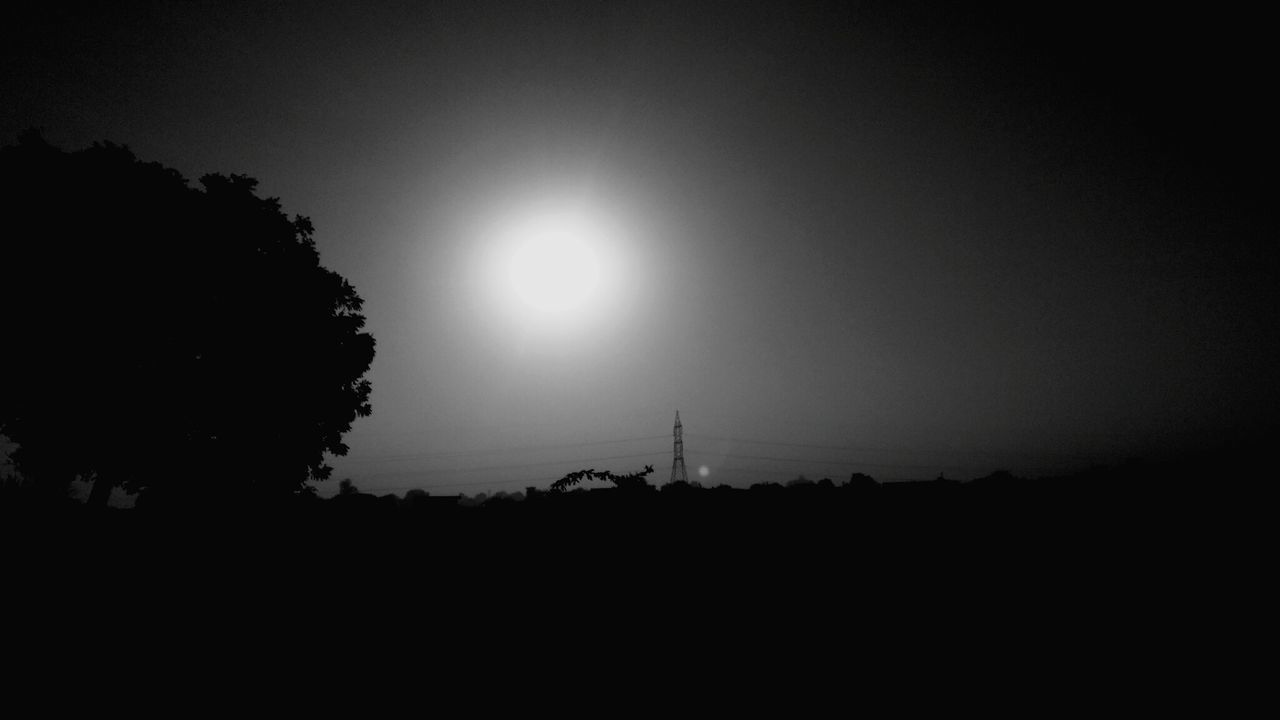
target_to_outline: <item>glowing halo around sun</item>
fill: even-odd
[[[601,327],[604,320],[617,319],[620,308],[619,287],[625,284],[622,270],[626,267],[623,234],[618,226],[603,212],[570,204],[559,207],[545,205],[515,212],[493,226],[481,280],[498,314],[506,319],[509,329],[525,339],[539,335],[555,337]]]

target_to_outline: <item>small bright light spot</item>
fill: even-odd
[[[705,465],[701,465],[697,471],[699,476],[705,478],[710,475],[710,469]]]

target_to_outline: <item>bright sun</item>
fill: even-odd
[[[592,243],[592,230],[579,218],[568,216],[551,216],[530,221],[527,225],[513,229],[514,250],[508,262],[508,279],[517,299],[534,312],[555,315],[576,312],[592,299],[600,280],[600,263]]]
[[[620,228],[603,214],[574,205],[567,208],[536,208],[531,212],[514,213],[496,226],[487,250],[482,283],[497,308],[512,324],[507,328],[525,338],[539,335],[562,338],[567,334],[598,329],[599,323],[608,319],[616,320],[619,309],[619,283],[625,255]]]

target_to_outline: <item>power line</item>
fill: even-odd
[[[1021,457],[1043,459],[1088,459],[1083,456],[1060,453],[1036,453],[969,450],[956,450],[940,448],[914,448],[870,446],[836,445],[772,441],[688,433],[689,437],[735,443],[846,452],[892,452],[908,454],[947,454],[992,457]],[[345,462],[359,463],[400,462],[411,460],[439,460],[468,457],[496,456],[521,452],[539,452],[561,449],[664,440],[667,435],[658,435],[585,442],[503,448],[480,448],[468,450],[407,453],[402,454],[346,457],[340,458]],[[909,465],[874,463],[878,466],[913,467]],[[482,467],[458,470],[465,471],[489,469]],[[529,463],[510,467],[522,467],[541,463]],[[721,454],[708,450],[709,454]]]
[[[665,454],[662,450],[649,452],[573,459],[562,459],[525,463],[518,463],[453,469],[433,468],[367,474],[367,479],[413,476],[427,476],[445,473],[467,473],[504,470],[512,470],[559,465],[578,465],[585,466],[603,461],[652,457]],[[884,463],[859,460],[837,460],[734,453],[714,453],[715,457],[788,463],[794,465],[818,464],[858,468],[875,468],[905,470],[938,470],[941,464]],[[434,487],[531,481],[531,479],[518,479],[506,480],[462,481],[454,483],[430,483]],[[734,468],[731,472],[758,472],[767,473],[788,472],[784,470],[756,470],[745,468]]]
[[[367,476],[371,478],[437,473],[464,473],[495,470],[507,470],[556,465],[585,464],[609,460],[628,459],[640,457],[652,457],[656,455],[665,454],[661,451],[618,455],[592,458],[555,460],[503,465],[495,465],[469,468],[449,469],[442,468],[376,473]]]
[[[730,453],[718,455],[722,457],[729,457],[741,459],[764,460],[793,463],[834,465],[863,467],[861,466],[901,469],[917,469],[936,468],[938,465],[929,465],[894,463],[878,463],[850,460],[826,460],[802,458],[794,458]]]
[[[532,478],[491,479],[440,483],[421,483],[369,484],[369,488],[375,490],[392,490],[409,489],[426,486],[432,488],[461,487],[519,483],[530,483],[558,479],[556,475]],[[851,461],[809,460],[798,458],[735,454],[727,454],[721,456],[742,459],[765,460],[791,463],[840,465],[858,467],[874,467],[898,469],[937,469],[936,465],[918,465],[883,463],[866,463]],[[497,469],[516,469],[552,465],[585,464],[607,460],[652,456],[660,453],[642,453],[637,454],[592,458],[577,460],[551,461],[518,465],[496,466],[455,471],[462,472]],[[720,468],[717,473],[733,474],[738,473],[769,475],[779,475],[792,472],[784,469]],[[382,473],[369,476],[371,478],[422,475],[434,472],[450,472],[437,469],[437,471]]]
[[[406,490],[419,488],[428,489],[477,486],[520,483],[527,484],[559,479],[556,475],[534,478],[520,478],[501,480],[486,480],[464,481],[449,483],[435,483],[425,486],[420,483],[388,485],[369,485],[368,489],[379,491]]]
[[[665,435],[659,435],[587,442],[505,448],[475,449],[468,450],[409,453],[392,455],[344,457],[345,462],[394,462],[417,459],[448,459],[458,457],[491,456],[519,452],[534,452],[558,449],[595,446],[667,439]]]
[[[371,489],[394,490],[422,487],[437,488],[532,483],[556,479],[556,476],[529,478],[491,479],[432,483],[427,478],[445,473],[457,474],[545,467],[557,465],[587,467],[598,462],[660,456],[666,453],[662,450],[647,452],[574,459],[563,459],[454,468],[422,468],[410,470],[373,473],[364,477],[375,482],[370,484]],[[538,452],[558,449],[590,447],[667,439],[665,435],[497,449],[479,449],[351,458],[355,462],[394,462],[417,459],[428,461],[468,457],[489,457],[521,452]],[[987,457],[1012,456],[1047,458],[1076,458],[1070,455],[1056,454],[1007,453],[937,449],[915,449],[786,442],[727,437],[689,433],[692,437],[733,443],[842,452],[895,452],[911,454],[952,454]],[[724,458],[785,463],[795,466],[814,465],[840,466],[854,469],[871,468],[917,472],[962,467],[979,469],[974,463],[930,463],[924,464],[873,462],[862,460],[838,460],[742,453],[704,452],[695,447],[695,454]],[[717,468],[717,474],[755,474],[779,476],[792,471],[783,469]],[[404,478],[416,477],[420,480],[388,484],[376,484],[377,478]]]
[[[874,446],[850,446],[770,441],[708,435],[697,433],[685,433],[689,436],[718,441],[775,446],[800,447],[814,449],[854,452],[894,452],[910,454],[947,454],[1041,458],[1053,458],[1087,460],[1087,456],[1068,453],[1033,453],[1014,451],[999,451],[967,450],[940,448],[917,448]]]
[[[780,477],[795,472],[795,464],[821,464],[851,467],[856,469],[866,467],[906,470],[928,470],[932,472],[940,469],[938,465],[925,465],[878,463],[867,463],[851,461],[807,460],[798,458],[729,454],[722,457],[784,462],[793,464],[791,469],[778,468],[774,469],[727,467],[714,469],[713,475],[728,476],[720,479],[730,479],[737,475],[746,474]],[[414,482],[390,484],[369,484],[368,489],[376,491],[390,491],[420,488],[429,489],[514,484],[529,484],[556,480],[559,476],[540,476],[529,478],[492,479],[435,483]],[[577,461],[583,463],[603,460],[645,456],[618,456]],[[415,475],[412,472],[373,475],[377,477]],[[511,468],[527,467],[554,463],[539,463],[525,466],[505,466]],[[562,461],[567,464],[575,461]]]

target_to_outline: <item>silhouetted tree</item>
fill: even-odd
[[[240,175],[205,175],[194,189],[179,173],[155,163],[140,162],[127,148],[105,143],[68,154],[28,132],[13,146],[0,149],[0,200],[5,228],[0,260],[6,278],[0,288],[7,352],[0,354],[0,430],[19,445],[13,461],[23,475],[61,486],[76,478],[96,481],[90,500],[104,503],[112,486],[122,485],[154,503],[212,494],[235,498],[290,495],[331,474],[323,456],[347,452],[341,439],[356,417],[370,414],[368,371],[374,354],[374,339],[363,331],[362,300],[344,278],[320,265],[309,219],[284,215],[277,199],[256,196],[256,180]]]
[[[414,488],[407,491],[403,497],[403,506],[413,509],[424,507],[429,501],[430,495],[426,490],[419,488]]]
[[[853,472],[849,479],[844,485],[844,487],[859,488],[877,487],[878,483],[870,476],[864,473],[858,472]]]
[[[626,475],[616,475],[609,471],[597,471],[593,469],[582,470],[569,473],[551,485],[550,490],[554,492],[561,492],[585,479],[593,479],[611,481],[620,489],[647,489],[651,487],[644,478],[655,471],[652,465],[646,465],[642,471]]]

